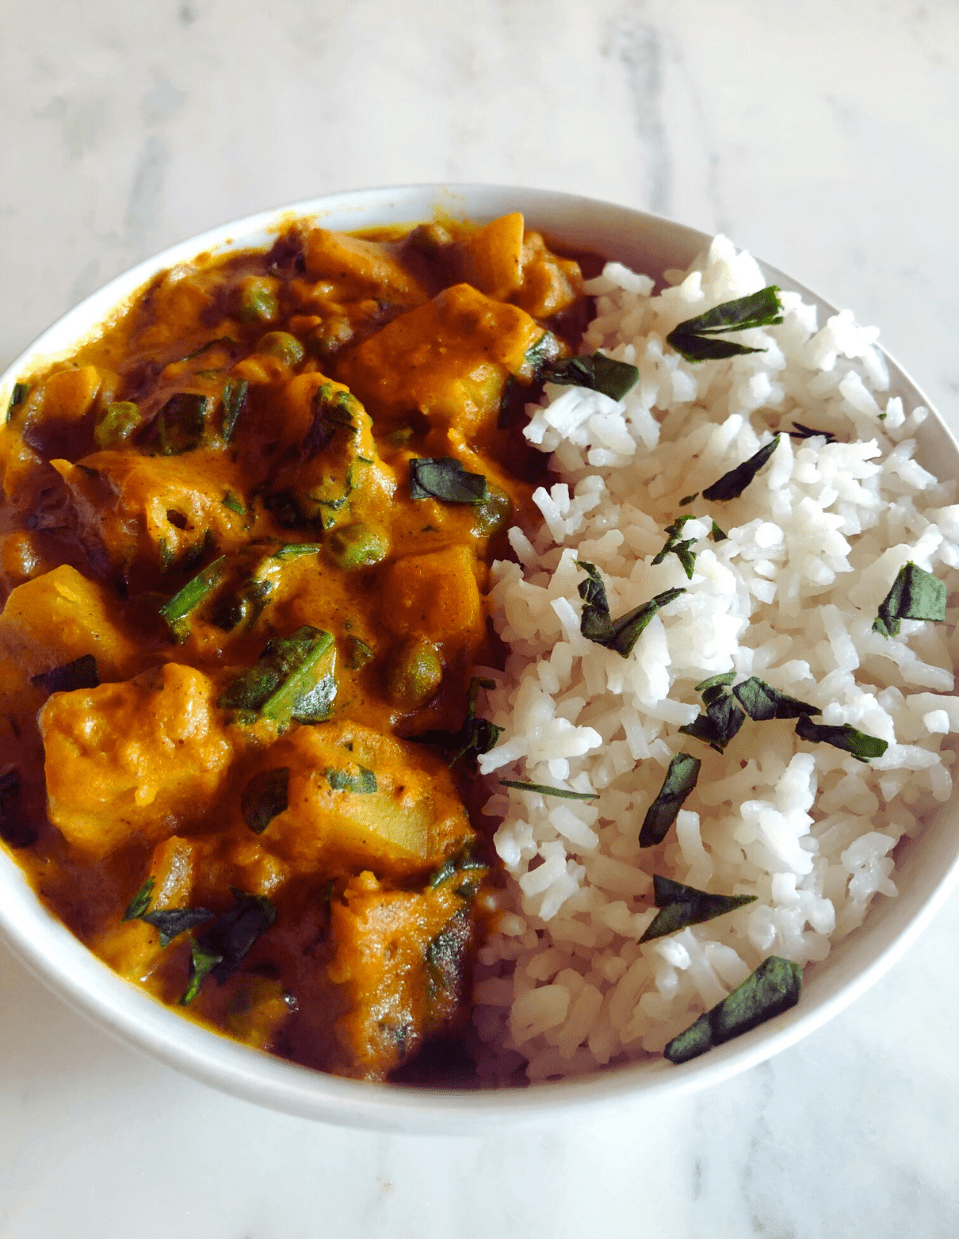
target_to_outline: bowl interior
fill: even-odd
[[[900,895],[874,904],[862,928],[834,948],[824,963],[808,967],[801,1003],[785,1015],[678,1068],[657,1059],[570,1080],[514,1089],[459,1091],[370,1084],[321,1075],[235,1043],[186,1020],[115,975],[79,943],[38,901],[13,859],[0,848],[0,931],[21,960],[69,1003],[122,1040],[203,1081],[245,1099],[295,1114],[348,1125],[402,1131],[481,1131],[509,1119],[531,1119],[555,1111],[615,1105],[621,1098],[693,1090],[729,1077],[801,1039],[847,1005],[900,956],[935,913],[959,877],[959,833],[953,828],[959,800],[955,795],[929,823],[923,835],[898,846],[895,879]],[[203,252],[270,245],[275,233],[295,215],[311,216],[327,228],[346,230],[431,219],[436,211],[481,222],[520,209],[530,223],[570,247],[595,250],[656,278],[667,268],[687,266],[710,239],[702,232],[628,208],[567,194],[508,187],[427,185],[354,191],[305,202],[238,221],[179,244],[112,281],[53,325],[0,378],[0,407],[4,407],[18,374],[68,355],[97,325],[124,307],[156,272]],[[919,461],[942,477],[959,476],[959,446],[935,412],[921,427]],[[906,373],[889,358],[892,391],[909,407],[929,403]],[[770,281],[798,292],[821,307],[821,322],[834,308],[786,274],[762,263]]]

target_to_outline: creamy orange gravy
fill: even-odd
[[[206,257],[158,275],[122,319],[81,346],[69,361],[20,378],[0,440],[0,589],[0,834],[46,903],[111,967],[161,1000],[239,1040],[322,1070],[369,1079],[387,1079],[431,1044],[449,1046],[469,1013],[470,969],[494,883],[487,837],[471,820],[469,758],[449,762],[465,742],[473,667],[496,657],[487,634],[485,591],[490,558],[507,553],[506,527],[532,522],[529,454],[519,431],[538,365],[577,340],[587,312],[580,270],[510,214],[482,228],[435,224],[352,237],[294,222],[268,251]]]

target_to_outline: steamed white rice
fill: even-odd
[[[543,407],[530,405],[526,438],[551,457],[556,482],[535,492],[543,523],[532,542],[519,528],[509,534],[518,561],[494,564],[493,619],[511,654],[481,712],[505,729],[498,744],[479,761],[494,790],[484,811],[501,821],[494,840],[508,879],[499,926],[482,949],[476,976],[475,1031],[485,1046],[481,1070],[496,1079],[522,1068],[533,1081],[654,1055],[773,953],[804,964],[823,960],[834,944],[860,925],[872,900],[895,897],[893,850],[952,789],[950,734],[959,728],[959,697],[953,695],[955,607],[942,624],[903,620],[900,638],[888,640],[871,630],[879,604],[907,560],[959,586],[959,512],[955,482],[941,483],[914,460],[915,433],[927,414],[892,397],[876,329],[860,327],[846,310],[819,326],[816,308],[783,291],[784,323],[732,337],[765,352],[691,365],[663,342],[677,323],[767,284],[756,262],[719,236],[688,272],[669,273],[670,287],[653,297],[653,281],[612,262],[588,288],[599,300],[581,352],[600,350],[639,367],[640,380],[621,402],[582,388],[548,385]],[[801,741],[792,721],[749,721],[721,755],[677,729],[702,713],[698,681],[733,670],[739,680],[753,675],[822,709],[817,722],[850,725],[890,743],[884,756],[864,764],[830,745]],[[627,659],[580,635],[579,559],[601,571],[614,618],[674,586],[687,591],[654,617]],[[756,896],[756,902],[718,919],[639,945],[654,914],[653,872],[713,893]],[[675,752],[702,759],[699,780],[662,847],[640,849],[639,829]],[[796,422],[834,433],[838,441],[782,437],[769,462],[737,500],[679,506]],[[682,530],[698,552],[692,581],[674,554],[654,566],[668,524],[685,512],[703,517]],[[597,800],[572,801],[498,787],[501,777],[599,793]],[[729,537],[709,540],[713,520]]]

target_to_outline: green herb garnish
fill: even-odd
[[[797,963],[771,955],[738,987],[708,1012],[699,1017],[691,1026],[668,1043],[664,1051],[665,1057],[674,1063],[682,1063],[756,1027],[760,1024],[786,1011],[799,1001],[802,983],[802,970]]]
[[[68,663],[31,677],[31,684],[41,688],[50,693],[75,691],[81,689],[90,689],[98,687],[100,683],[96,658],[91,654],[86,654]]]
[[[317,554],[321,548],[317,543],[303,543],[301,544],[285,544],[280,546],[272,552],[271,557],[278,560],[292,559],[307,555]]]
[[[217,588],[225,575],[226,567],[226,556],[220,556],[189,581],[159,609],[159,614],[166,622],[175,642],[182,643],[187,637],[189,630],[189,618],[197,609]]]
[[[215,915],[211,910],[199,908],[176,908],[158,909],[152,912],[143,912],[138,918],[159,930],[159,939],[161,948],[165,948],[180,934],[213,919]]]
[[[600,794],[594,793],[575,792],[571,790],[535,783],[501,779],[500,783],[504,786],[515,789],[537,793],[542,795],[581,801],[586,801],[598,799]]]
[[[945,619],[946,600],[947,592],[945,584],[933,575],[910,561],[901,568],[888,594],[880,605],[872,630],[887,638],[899,636],[902,619],[941,621]]]
[[[150,875],[136,893],[120,920],[125,922],[141,918],[148,909],[150,904],[155,883],[155,877]]]
[[[667,344],[674,348],[689,362],[696,363],[706,360],[727,358],[738,355],[766,351],[715,337],[717,333],[736,331],[781,323],[783,316],[777,286],[768,286],[758,292],[723,303],[700,315],[680,323],[666,338]]]
[[[715,521],[712,521],[712,528],[709,537],[715,542],[720,542],[727,539],[728,535],[719,527]]]
[[[143,441],[148,450],[163,456],[179,455],[199,447],[203,440],[212,399],[205,395],[194,393],[177,393],[168,400],[147,429]]]
[[[495,681],[475,677],[471,679],[468,692],[467,715],[462,727],[455,737],[455,742],[460,745],[448,763],[451,767],[464,756],[477,757],[493,748],[501,735],[503,728],[485,719],[475,717],[479,688],[491,689],[495,687]]]
[[[9,421],[13,414],[14,409],[25,401],[30,391],[30,384],[23,382],[15,382],[12,390],[10,399],[8,404],[6,420]]]
[[[824,742],[848,753],[861,762],[882,756],[888,748],[888,742],[863,732],[847,724],[839,725],[814,724],[807,716],[799,717],[796,727],[796,732],[801,738],[813,742]]]
[[[234,907],[220,916],[202,936],[203,945],[221,955],[221,959],[212,970],[217,981],[223,983],[235,970],[239,963],[256,941],[273,923],[276,917],[276,909],[267,897],[249,894],[231,887],[236,903]]]
[[[224,386],[222,393],[222,411],[221,434],[225,442],[231,442],[240,415],[245,407],[249,386],[248,380],[243,379],[228,381]]]
[[[695,567],[696,553],[691,550],[695,543],[696,539],[682,540],[681,535],[683,527],[688,521],[698,519],[692,514],[685,514],[666,527],[667,541],[662,549],[652,560],[652,565],[657,565],[663,562],[668,554],[674,554],[679,560],[688,579],[692,579]]]
[[[695,690],[702,693],[706,713],[701,715],[690,724],[679,727],[681,732],[703,741],[721,753],[738,732],[745,721],[745,715],[733,697],[730,686],[735,676],[734,671],[711,677],[697,685]]]
[[[223,956],[215,951],[210,949],[191,937],[190,942],[191,951],[188,987],[179,1000],[179,1004],[185,1006],[190,1005],[197,995],[204,980],[223,960]]]
[[[326,773],[327,782],[333,790],[353,792],[359,794],[372,794],[378,790],[377,778],[374,772],[358,764],[355,774],[341,769],[329,769]]]
[[[639,838],[640,847],[654,846],[662,842],[676,818],[684,802],[696,784],[701,764],[700,760],[681,751],[672,758],[661,789],[645,815]]]
[[[686,496],[679,500],[679,506],[687,506],[693,502],[699,495],[699,491]]]
[[[543,380],[565,385],[582,387],[600,392],[618,402],[635,386],[639,378],[639,369],[632,364],[612,359],[599,352],[590,355],[579,356],[551,363],[542,374]]]
[[[756,721],[765,721],[775,719],[792,719],[821,713],[820,708],[781,692],[757,677],[753,676],[734,687],[732,691],[750,718]]]
[[[716,482],[701,492],[704,498],[710,501],[725,501],[739,497],[772,455],[779,443],[780,433],[776,433],[772,440],[761,448],[750,458],[725,474]]]
[[[223,505],[237,514],[242,516],[247,514],[247,509],[241,501],[231,493],[228,492],[221,501]]]
[[[489,499],[488,483],[485,475],[467,472],[461,461],[454,458],[413,458],[409,460],[410,496],[415,500],[432,498],[447,503],[480,505]]]
[[[262,833],[273,818],[288,808],[288,787],[290,771],[288,767],[265,770],[256,775],[247,783],[241,798],[241,812],[245,822],[255,833]]]
[[[642,632],[658,611],[686,591],[682,588],[674,588],[663,592],[616,620],[611,619],[606,591],[599,572],[592,563],[577,560],[577,565],[587,573],[587,579],[579,584],[578,591],[584,603],[581,618],[581,634],[590,640],[614,650],[624,658],[628,656]]]
[[[234,679],[218,700],[218,705],[223,708],[261,715],[283,727],[293,720],[308,723],[320,722],[330,716],[336,694],[335,651],[332,634],[305,625],[288,636],[269,641],[258,663],[242,672]]]
[[[814,437],[823,437],[827,443],[833,443],[837,441],[835,435],[831,432],[810,427],[794,421],[793,426],[793,430],[789,432],[790,437],[801,439],[808,439]]]
[[[643,943],[675,932],[690,925],[702,923],[755,901],[756,895],[729,896],[711,894],[654,874],[654,902],[660,910],[639,941]]]

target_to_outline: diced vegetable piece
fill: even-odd
[[[142,667],[142,654],[117,619],[117,599],[108,588],[82,575],[70,565],[61,565],[49,572],[25,582],[11,591],[0,619],[0,649],[14,650],[30,676],[44,673],[87,655],[95,658],[101,679],[120,679]]]
[[[524,226],[523,214],[516,212],[497,218],[472,235],[465,244],[463,258],[464,275],[467,282],[491,298],[505,301],[523,285],[522,257]]]
[[[468,547],[454,546],[443,550],[399,559],[391,565],[383,587],[383,612],[392,630],[404,634],[420,634],[428,640],[438,642],[480,640],[483,628],[483,610],[475,572],[475,559]]]
[[[157,842],[173,833],[178,822],[191,822],[212,803],[222,787],[233,750],[214,702],[214,685],[204,674],[189,667],[168,663],[131,681],[51,696],[37,718],[44,743],[49,816],[71,845],[89,856],[105,856],[136,835]]]
[[[78,368],[60,371],[50,376],[35,393],[35,400],[44,420],[49,419],[76,421],[83,417],[92,407],[100,389],[102,378],[100,373],[94,365],[89,365]]]
[[[442,761],[428,750],[352,723],[330,722],[317,727],[301,728],[282,738],[270,751],[270,765],[288,767],[288,808],[272,817],[261,839],[296,872],[314,872],[325,865],[370,867],[382,875],[403,876],[433,868],[473,835],[450,773]]]
[[[425,300],[425,294],[416,279],[402,267],[382,244],[318,228],[310,231],[304,240],[304,256],[308,273],[312,279],[323,279],[332,283],[335,297],[337,288],[344,287],[345,297],[355,296],[357,284],[369,295],[401,305],[416,305]]]

